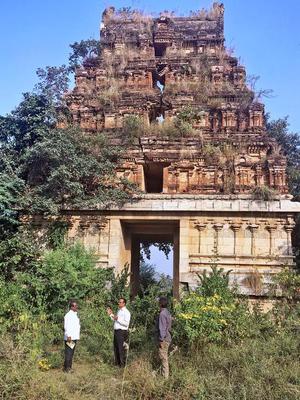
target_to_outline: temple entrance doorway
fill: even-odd
[[[127,221],[124,223],[125,233],[129,238],[131,258],[130,271],[131,296],[134,297],[140,292],[141,286],[141,268],[145,267],[145,263],[149,264],[153,263],[153,258],[151,258],[151,251],[157,253],[156,249],[165,249],[165,253],[169,251],[169,255],[172,259],[171,277],[173,282],[173,296],[178,298],[179,294],[179,221],[167,221]],[[170,275],[169,271],[166,267],[167,260],[163,250],[158,258],[157,256],[155,262],[157,268],[154,270],[159,274]],[[145,257],[150,249],[150,261]]]

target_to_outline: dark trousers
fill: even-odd
[[[114,330],[114,349],[115,361],[116,365],[121,366],[119,367],[124,367],[126,363],[126,353],[127,353],[124,347],[124,342],[128,341],[128,330],[124,330],[116,329],[118,330]]]
[[[75,345],[73,349],[72,349],[67,345],[67,341],[65,341],[65,356],[64,367],[64,371],[66,371],[67,372],[71,370],[72,366],[72,362],[74,353],[76,346],[76,341],[74,341],[75,343]]]

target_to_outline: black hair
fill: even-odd
[[[168,302],[168,301],[167,297],[160,297],[159,300],[159,305],[163,308],[167,308]]]
[[[126,306],[126,299],[122,297],[120,297],[119,300],[123,300],[123,301]]]
[[[74,304],[78,304],[76,300],[70,300],[69,302],[69,306],[70,310],[71,308]]]

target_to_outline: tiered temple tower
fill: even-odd
[[[117,174],[137,184],[143,194],[136,201],[124,205],[121,209],[65,211],[72,222],[69,237],[79,237],[97,252],[100,265],[122,268],[126,262],[131,266],[133,295],[138,289],[140,243],[144,241],[172,242],[174,246],[174,290],[177,295],[181,287],[194,286],[197,280],[196,273],[208,269],[212,262],[217,262],[219,267],[233,270],[231,277],[239,286],[241,291],[250,295],[263,295],[273,274],[284,266],[293,264],[291,241],[295,212],[300,210],[299,204],[290,201],[286,179],[286,161],[276,141],[268,136],[265,129],[264,106],[255,99],[255,93],[246,86],[246,70],[224,47],[224,6],[215,2],[211,10],[192,13],[191,17],[178,17],[166,14],[154,19],[134,11],[115,11],[112,7],[105,10],[102,17],[100,40],[101,56],[88,58],[76,72],[76,87],[65,98],[73,120],[89,135],[102,131],[113,145],[127,145],[121,164],[116,166]]]

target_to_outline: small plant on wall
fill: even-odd
[[[256,201],[257,200],[271,201],[276,199],[277,193],[275,190],[265,185],[261,186],[259,186],[255,188],[252,192],[253,197]]]

